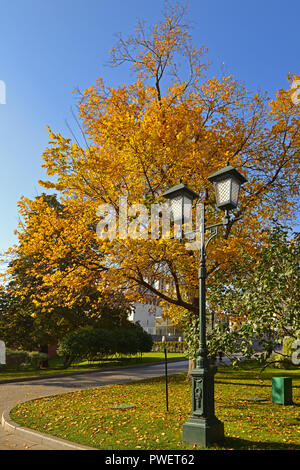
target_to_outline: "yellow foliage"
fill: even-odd
[[[186,250],[185,243],[169,240],[134,240],[130,239],[98,240],[95,230],[97,206],[103,203],[111,203],[117,209],[120,196],[127,196],[129,205],[138,202],[148,205],[161,201],[161,194],[182,177],[185,183],[202,197],[207,190],[209,202],[214,203],[214,191],[206,177],[226,165],[227,160],[246,176],[248,181],[240,196],[239,210],[235,211],[236,216],[243,215],[243,223],[236,224],[211,244],[208,253],[209,282],[213,281],[214,273],[240,258],[243,249],[253,256],[264,242],[263,227],[270,224],[274,218],[283,220],[293,216],[298,192],[297,177],[299,165],[300,134],[299,107],[291,103],[291,90],[280,90],[273,101],[259,94],[251,94],[232,76],[204,78],[206,48],[195,49],[182,22],[181,12],[173,8],[160,24],[155,26],[146,41],[143,22],[139,24],[134,36],[126,41],[122,40],[112,51],[114,65],[129,61],[137,74],[137,80],[129,85],[123,85],[116,89],[106,86],[101,78],[84,92],[79,100],[80,116],[90,145],[83,148],[49,129],[50,143],[43,155],[44,167],[54,180],[42,182],[44,187],[59,190],[64,208],[60,214],[40,199],[32,201],[23,198],[20,202],[20,211],[23,221],[18,230],[19,244],[14,250],[32,256],[40,255],[32,268],[42,279],[45,287],[34,300],[49,305],[53,296],[70,305],[75,301],[77,293],[83,285],[95,285],[102,291],[113,288],[123,289],[129,299],[142,301],[151,292],[159,297],[168,315],[176,322],[186,311],[197,312],[198,253]],[[176,57],[180,54],[188,62],[190,78],[180,79]],[[208,224],[220,221],[222,216],[211,204],[207,212]],[[172,75],[168,82],[166,78],[169,71]]]

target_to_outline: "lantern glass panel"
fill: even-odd
[[[184,223],[186,223],[190,222],[192,213],[192,201],[189,197],[185,196],[184,197]]]
[[[172,216],[173,214],[174,223],[179,224],[183,223],[182,222],[182,215],[183,209],[182,211],[183,198],[180,194],[179,196],[172,198],[170,201]]]
[[[221,206],[230,202],[231,190],[231,179],[226,179],[226,180],[215,182],[215,190],[217,206]]]
[[[236,181],[233,179],[232,178],[231,199],[233,205],[237,206],[238,202],[240,188],[240,184]]]

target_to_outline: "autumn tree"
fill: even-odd
[[[49,345],[54,344],[70,332],[80,327],[89,325],[98,328],[118,328],[127,326],[130,306],[120,292],[114,292],[109,295],[101,295],[96,286],[91,284],[83,286],[69,305],[66,296],[66,291],[62,289],[61,298],[51,294],[52,288],[44,283],[43,277],[49,274],[46,255],[47,245],[55,244],[64,239],[62,227],[68,228],[69,221],[64,207],[57,199],[56,195],[49,195],[43,194],[32,201],[27,201],[27,211],[20,223],[22,227],[22,237],[20,233],[20,243],[14,248],[8,270],[9,274],[7,285],[0,290],[0,335],[10,347],[21,347],[27,349],[39,349],[46,353]],[[64,253],[55,269],[61,273],[71,272],[76,258],[75,247],[65,244]],[[44,230],[45,244],[41,245],[37,241],[44,229],[43,222],[47,213],[55,216],[56,223]],[[78,262],[84,263],[84,254],[82,251],[78,257]],[[31,242],[31,252],[25,251]],[[43,302],[44,295],[48,298],[48,302]]]
[[[240,196],[239,208],[233,212],[233,217],[243,216],[243,223],[230,224],[210,246],[208,256],[208,284],[212,283],[219,272],[228,272],[228,283],[232,259],[242,262],[244,252],[254,258],[267,238],[263,228],[269,226],[274,218],[280,221],[293,218],[298,190],[297,178],[300,137],[299,107],[291,101],[292,90],[279,90],[274,100],[259,92],[250,92],[231,75],[217,77],[208,75],[207,47],[194,48],[185,19],[184,7],[177,5],[168,9],[161,22],[149,30],[145,22],[139,22],[133,35],[125,40],[122,35],[110,54],[113,66],[129,65],[137,77],[133,83],[112,88],[100,78],[79,96],[79,116],[86,138],[85,146],[50,130],[50,142],[42,157],[50,179],[41,183],[45,188],[58,190],[65,217],[61,218],[56,211],[40,206],[35,217],[31,215],[34,202],[23,200],[20,204],[21,214],[28,219],[26,235],[20,225],[19,239],[25,253],[29,256],[37,249],[44,255],[27,271],[36,273],[43,265],[43,290],[33,297],[34,301],[48,307],[53,297],[70,306],[75,303],[82,288],[94,285],[103,293],[118,287],[129,300],[146,301],[151,293],[159,298],[166,314],[178,323],[185,317],[192,318],[198,315],[198,251],[186,249],[186,241],[159,239],[144,236],[139,226],[135,238],[117,230],[114,239],[99,239],[95,229],[100,217],[98,205],[110,204],[119,215],[119,197],[127,197],[129,221],[135,220],[139,214],[130,212],[131,204],[139,203],[150,209],[150,204],[162,202],[162,193],[182,179],[207,203],[207,223],[220,220],[220,213],[215,209],[213,189],[207,180],[208,175],[225,166],[227,161],[245,175],[248,181]],[[68,268],[60,270],[61,260],[69,256]],[[60,236],[49,236],[57,227]],[[288,76],[289,84],[294,79]]]

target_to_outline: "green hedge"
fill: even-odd
[[[137,325],[127,329],[120,328],[115,330],[96,329],[92,327],[87,327],[81,328],[72,332],[59,342],[59,346],[57,350],[57,354],[64,358],[64,363],[65,367],[70,366],[73,362],[81,360],[88,360],[90,361],[99,360],[112,355],[133,355],[144,352],[150,352],[153,344],[152,337],[139,326]]]
[[[25,369],[30,367],[39,368],[42,362],[48,360],[48,354],[35,351],[31,352],[22,350],[16,350],[6,349],[6,365],[15,364],[19,367]]]
[[[168,352],[181,353],[186,353],[186,343],[181,341],[166,341],[165,343],[163,342],[154,342],[153,344],[152,351],[155,352],[163,352],[164,350],[164,343]]]

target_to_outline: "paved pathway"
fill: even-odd
[[[164,375],[164,363],[160,363],[141,367],[122,368],[106,370],[78,375],[52,378],[49,377],[38,380],[20,382],[3,384],[0,383],[0,417],[4,410],[10,409],[19,403],[33,399],[53,395],[67,393],[73,391],[119,383],[132,381]],[[54,446],[48,446],[34,443],[17,436],[13,433],[6,431],[0,425],[0,450],[55,450]],[[187,371],[188,361],[168,362],[168,373],[171,374]]]

